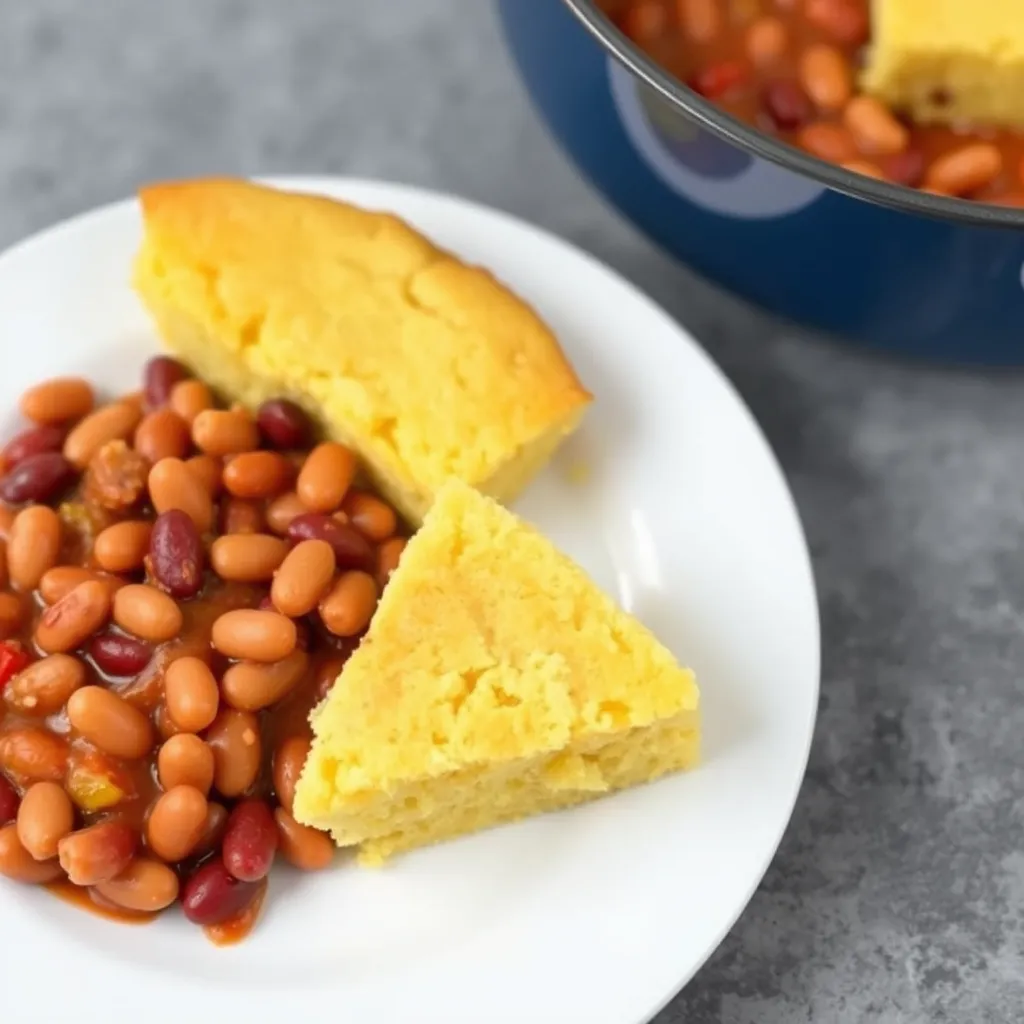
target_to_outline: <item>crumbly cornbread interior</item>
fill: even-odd
[[[696,764],[699,757],[699,697],[695,679],[644,626],[621,610],[580,569],[545,538],[495,502],[455,480],[443,488],[392,577],[367,634],[327,698],[313,713],[314,742],[294,799],[299,821],[331,832],[339,846],[359,845],[363,863],[378,863],[391,854],[543,811],[565,807]]]

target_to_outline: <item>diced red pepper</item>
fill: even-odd
[[[9,681],[19,672],[29,664],[30,657],[20,644],[14,641],[0,642],[0,692]]]
[[[689,82],[691,88],[706,98],[711,99],[719,98],[737,86],[744,82],[747,77],[747,71],[743,64],[737,61],[731,61],[727,60],[711,65],[697,73]]]

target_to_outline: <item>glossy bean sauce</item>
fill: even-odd
[[[19,407],[31,422],[2,448],[0,472],[0,875],[13,883],[45,885],[62,898],[124,921],[141,922],[178,906],[216,942],[238,941],[256,923],[276,858],[308,872],[330,865],[333,849],[327,836],[297,824],[290,814],[297,779],[310,747],[309,711],[324,697],[362,634],[405,542],[394,510],[361,484],[352,452],[334,443],[316,445],[314,431],[302,411],[285,399],[268,402],[254,417],[239,408],[218,409],[208,388],[172,359],[160,357],[147,364],[140,393],[104,404],[88,381],[70,377],[42,383],[25,393]]]

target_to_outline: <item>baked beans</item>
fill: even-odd
[[[97,405],[91,384],[74,376],[47,381],[25,393],[19,407],[30,423],[0,453],[0,877],[48,887],[74,902],[133,919],[179,906],[217,942],[239,938],[256,922],[275,857],[303,870],[323,870],[334,857],[329,836],[298,824],[291,815],[296,784],[310,748],[309,711],[327,692],[371,617],[405,542],[392,506],[360,485],[352,451],[334,442],[315,443],[313,426],[300,407],[282,397],[255,411],[218,408],[210,389],[176,360],[160,356],[147,364],[140,393]]]
[[[859,92],[856,82],[870,39],[870,0],[630,0],[601,0],[601,6],[620,29],[663,67],[730,114],[813,155],[863,175],[936,193],[1014,206],[1024,206],[1024,133],[985,125],[915,125],[877,99]]]

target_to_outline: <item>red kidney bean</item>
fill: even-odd
[[[4,447],[0,453],[0,464],[9,469],[30,456],[46,452],[61,452],[66,431],[61,426],[54,424],[46,424],[26,429],[13,437]]]
[[[776,127],[781,130],[793,130],[800,127],[810,119],[813,113],[813,105],[805,92],[799,84],[789,79],[778,79],[767,84],[762,93],[762,105]]]
[[[178,360],[164,356],[157,356],[148,361],[144,370],[144,399],[146,407],[151,410],[167,405],[173,385],[192,376],[189,372]]]
[[[151,572],[159,584],[175,598],[192,598],[199,592],[203,583],[203,551],[200,537],[191,517],[179,509],[171,509],[158,516],[153,525],[150,541],[149,556]]]
[[[373,548],[360,532],[353,527],[339,522],[327,514],[307,513],[292,519],[287,531],[288,538],[295,542],[311,539],[320,539],[329,543],[334,551],[338,570],[361,569],[372,572],[375,566],[375,556]]]
[[[4,775],[0,775],[0,827],[15,820],[20,802],[18,793]]]
[[[25,457],[0,479],[0,500],[12,504],[27,502],[45,502],[65,486],[74,476],[75,470],[71,463],[59,452],[45,451]]]
[[[260,891],[261,882],[242,882],[230,874],[221,858],[216,857],[198,868],[185,882],[182,891],[182,906],[186,918],[193,923],[205,926],[219,923],[232,917],[244,910]]]
[[[100,671],[108,676],[121,678],[136,676],[144,669],[151,659],[153,652],[151,645],[135,638],[111,633],[93,637],[87,647],[87,651]]]
[[[286,399],[273,399],[263,403],[257,411],[256,420],[261,433],[269,445],[278,449],[297,449],[303,447],[310,437],[310,422],[305,412],[296,404]]]
[[[233,877],[245,882],[255,882],[266,876],[272,866],[278,843],[276,827],[272,812],[264,801],[256,799],[240,801],[231,812],[222,842],[222,853],[224,865]]]
[[[134,855],[137,842],[136,834],[127,824],[117,821],[105,821],[71,833],[59,841],[58,848],[59,862],[73,884],[85,886],[91,886],[112,879],[127,867]]]
[[[878,158],[879,167],[887,180],[910,187],[918,187],[923,180],[926,168],[926,161],[924,155],[920,150],[909,148],[902,152]]]
[[[694,75],[687,83],[697,92],[706,98],[714,100],[720,98],[730,90],[743,83],[748,76],[748,71],[739,61],[726,60],[713,64]]]

